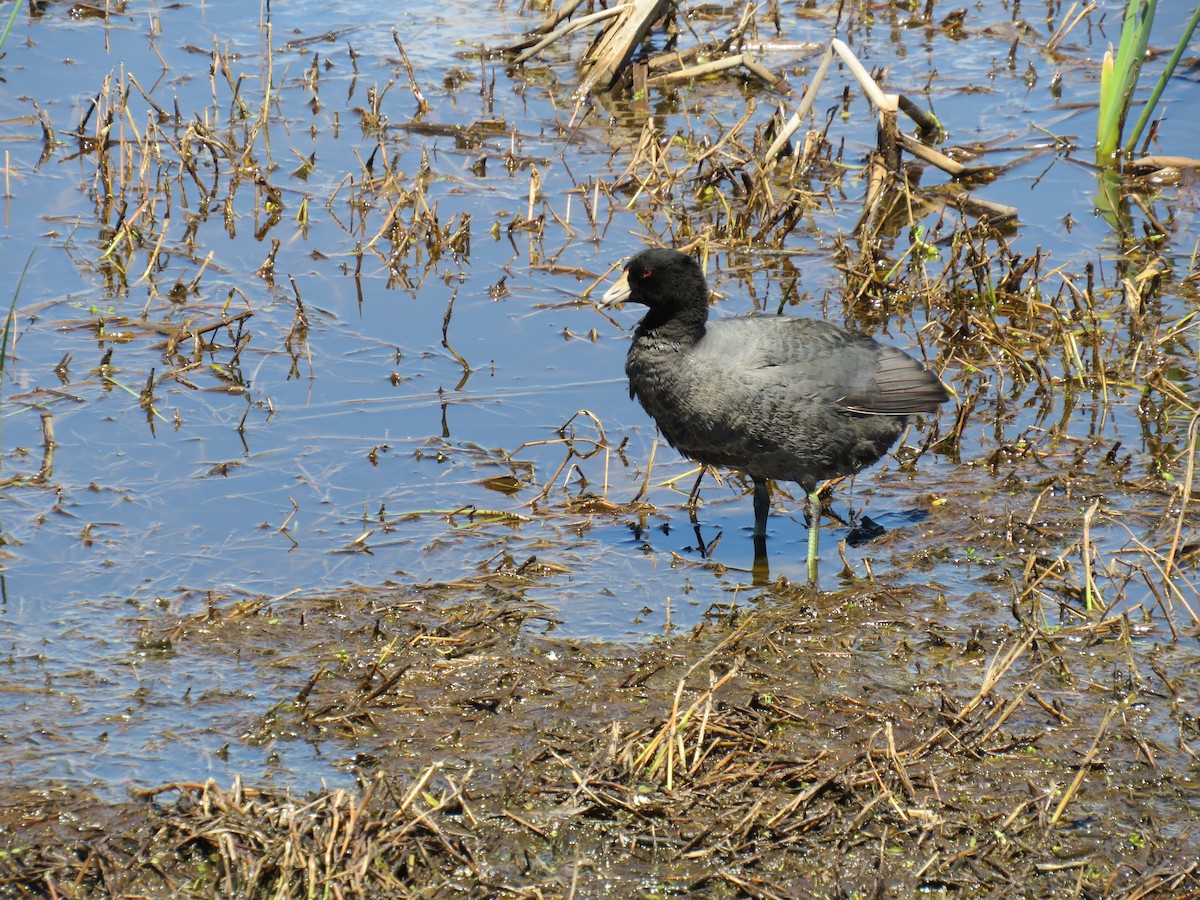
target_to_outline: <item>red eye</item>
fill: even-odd
[[[647,267],[642,270],[639,277],[643,280],[647,279],[651,277],[653,273],[652,269]]]

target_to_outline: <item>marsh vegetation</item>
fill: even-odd
[[[1096,110],[1104,51],[1122,30],[1118,4],[874,4],[472,3],[454,0],[377,25],[380,9],[358,5],[32,5],[19,11],[0,58],[8,321],[0,364],[0,626],[5,636],[0,891],[15,896],[912,896],[1187,896],[1199,893],[1200,662],[1195,479],[1200,192],[1187,148],[1200,145],[1195,60],[1182,57],[1139,144],[1109,167],[1095,164]],[[882,466],[826,489],[819,590],[806,585],[804,496],[774,495],[769,572],[755,571],[748,482],[677,457],[628,397],[621,367],[635,315],[596,307],[626,256],[651,243],[685,248],[704,261],[718,316],[784,312],[847,323],[923,360],[956,394],[940,414],[920,417]],[[1160,72],[1188,11],[1160,11],[1142,75]]]

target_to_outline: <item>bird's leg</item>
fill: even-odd
[[[686,505],[689,512],[690,521],[694,524],[698,524],[697,510],[699,495],[699,491],[704,477],[708,470],[706,466],[700,464],[697,478],[690,491]]]
[[[765,479],[754,478],[754,495],[753,502],[755,517],[753,536],[757,539],[766,537],[766,526],[769,512],[770,498],[768,484]]]
[[[755,524],[753,532],[754,560],[752,568],[752,577],[754,585],[765,585],[769,580],[769,566],[766,547],[766,525],[769,513],[769,489],[767,481],[754,478],[754,500]]]
[[[752,576],[752,583],[756,586],[763,586],[769,583],[770,577],[769,559],[767,553],[765,536],[753,536],[754,558],[751,570]]]
[[[822,503],[815,482],[811,484],[802,484],[806,496],[807,506],[806,512],[809,525],[809,533],[807,563],[807,575],[810,583],[816,584],[818,575],[818,562],[819,530],[822,511]]]

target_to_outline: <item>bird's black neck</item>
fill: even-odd
[[[635,337],[681,344],[685,346],[694,346],[704,335],[708,312],[707,306],[691,306],[681,309],[651,309],[638,325]]]

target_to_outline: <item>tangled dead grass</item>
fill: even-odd
[[[222,606],[154,634],[175,652],[219,649],[289,673],[290,691],[246,731],[257,742],[305,739],[344,750],[359,787],[292,794],[243,784],[177,783],[137,792],[126,804],[107,804],[67,791],[6,789],[0,826],[7,849],[0,860],[0,887],[9,896],[107,897],[310,896],[595,896],[606,891],[765,897],[960,894],[995,896],[1185,897],[1200,893],[1200,838],[1193,798],[1196,653],[1143,639],[1138,622],[1119,615],[1065,627],[1017,623],[955,628],[937,624],[939,599],[930,590],[869,585],[817,595],[779,583],[685,635],[632,649],[539,636],[519,577],[510,576],[414,589]]]

